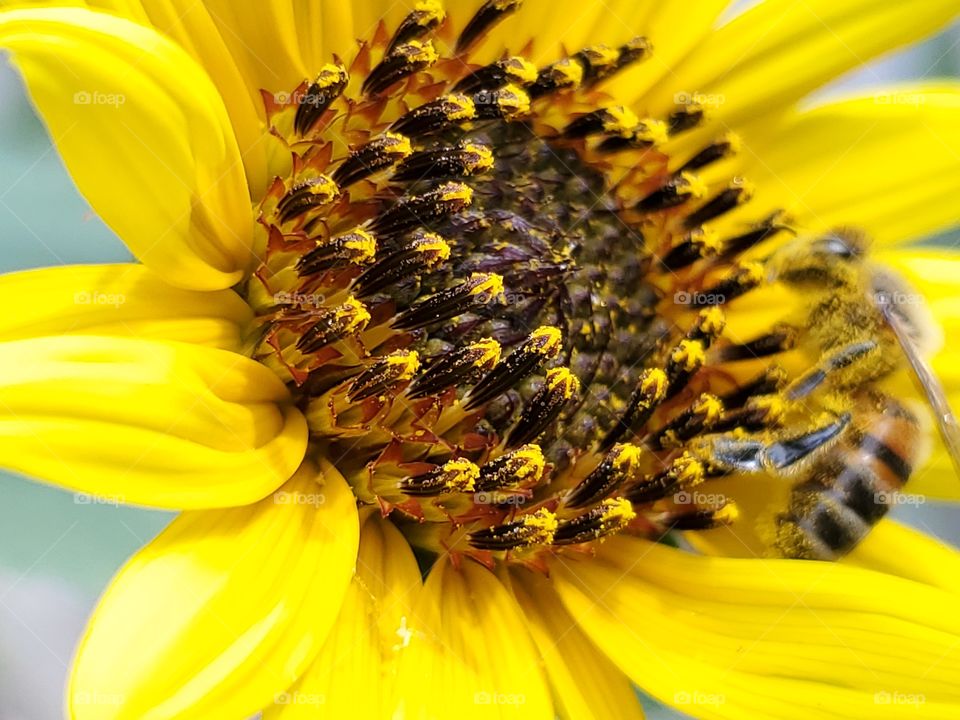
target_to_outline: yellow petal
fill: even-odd
[[[863,227],[881,245],[919,237],[954,224],[958,219],[951,201],[960,191],[960,139],[955,131],[960,118],[960,84],[943,82],[887,88],[789,115],[768,134],[752,141],[743,159],[742,173],[757,185],[757,194],[739,215],[754,218],[771,208],[782,207],[793,213],[800,227],[819,230],[842,225]]]
[[[528,628],[541,654],[552,689],[558,715],[565,720],[639,720],[643,718],[643,712],[632,685],[623,674],[591,641],[563,605],[552,584],[545,576],[520,568],[514,568],[509,575],[511,590],[523,610],[528,623]]]
[[[70,173],[93,208],[143,262],[171,284],[196,289],[222,289],[237,282],[251,263],[252,218],[244,173],[234,134],[217,89],[199,66],[175,44],[150,29],[119,18],[79,9],[14,10],[0,14],[0,47],[9,49]]]
[[[398,653],[407,639],[407,625],[413,602],[422,585],[420,571],[408,543],[392,523],[369,511],[362,521],[356,575],[350,585],[336,621],[320,654],[294,686],[278,696],[264,711],[264,720],[296,720],[300,718],[389,718]]]
[[[252,319],[252,311],[237,294],[229,290],[202,292],[180,289],[167,284],[145,266],[132,264],[54,267],[15,273],[0,276],[0,306],[18,310],[0,317],[0,341],[59,334],[83,334],[116,335],[179,341],[236,351],[241,350],[243,335]]]
[[[924,38],[949,22],[959,11],[953,0],[919,0],[907,3],[879,3],[874,0],[763,0],[705,38],[643,101],[653,110],[660,112],[670,111],[676,92],[700,93],[717,98],[714,109],[716,118],[729,126],[786,107],[828,81],[886,51]]]
[[[960,594],[960,555],[957,550],[917,530],[888,519],[879,523],[857,548],[843,560],[849,564],[903,577]]]
[[[960,692],[955,681],[960,668],[960,619],[956,615],[957,595],[919,583],[836,563],[706,558],[633,538],[619,537],[606,543],[595,560],[559,560],[552,565],[559,593],[587,633],[635,683],[659,699],[701,718],[756,718],[786,720],[827,717],[872,720],[884,718],[951,718],[960,714]]]
[[[490,571],[471,561],[464,561],[458,570],[448,560],[441,558],[430,572],[408,626],[413,635],[401,654],[398,681],[398,707],[393,716],[407,720],[516,718],[552,720],[554,716],[547,685],[540,670],[538,654],[527,632],[522,612],[506,589]]]
[[[119,502],[169,508],[221,507],[249,503],[266,496],[289,478],[301,461],[307,441],[305,420],[296,409],[283,407],[289,402],[286,388],[274,374],[257,362],[230,352],[190,345],[128,338],[76,335],[0,342],[0,455],[3,466],[72,490],[112,498]]]
[[[333,623],[354,568],[358,541],[358,525],[355,501],[343,478],[325,468],[321,484],[314,471],[304,469],[275,495],[245,508],[182,513],[166,530],[125,565],[102,597],[79,649],[68,694],[73,720],[158,720],[169,719],[234,720],[250,716],[295,680],[319,651]]]

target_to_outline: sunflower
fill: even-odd
[[[701,718],[957,718],[960,714],[957,553],[882,516],[896,501],[957,495],[948,453],[931,428],[909,359],[933,365],[949,395],[958,386],[952,349],[937,352],[935,335],[957,328],[958,261],[952,253],[902,244],[953,224],[960,181],[960,86],[945,81],[894,87],[821,105],[800,102],[821,84],[880,53],[931,34],[957,13],[954,1],[767,0],[723,20],[724,0],[688,3],[485,0],[462,4],[101,0],[64,7],[14,1],[0,15],[0,34],[79,189],[140,263],[41,269],[0,278],[6,316],[0,323],[4,465],[74,491],[183,513],[123,567],[101,599],[75,659],[67,703],[74,719],[428,717],[641,718],[633,686]]]

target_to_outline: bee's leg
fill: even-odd
[[[844,413],[832,422],[799,435],[771,442],[755,439],[738,437],[732,434],[722,434],[704,438],[694,445],[697,455],[707,464],[720,471],[753,473],[765,471],[778,471],[787,469],[833,441],[844,431],[851,421],[850,413]]]
[[[878,343],[874,340],[867,340],[850,344],[824,359],[820,364],[798,378],[786,389],[785,394],[789,400],[797,400],[807,397],[812,393],[834,372],[850,366],[878,347]]]

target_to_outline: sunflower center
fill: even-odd
[[[710,529],[734,520],[738,512],[728,497],[694,491],[707,481],[740,473],[776,475],[844,441],[824,462],[845,468],[863,447],[862,428],[823,386],[842,392],[845,400],[900,419],[909,414],[871,385],[893,368],[879,361],[891,343],[862,295],[861,243],[842,233],[754,259],[743,258],[787,229],[783,214],[773,208],[732,233],[722,221],[751,198],[750,184],[736,175],[705,181],[703,172],[735,154],[740,143],[727,133],[692,147],[686,135],[704,123],[704,109],[685,103],[667,117],[641,119],[603,94],[602,82],[651,53],[650,43],[640,37],[618,47],[592,46],[538,69],[520,55],[482,65],[470,58],[485,33],[520,3],[491,0],[457,33],[437,3],[421,2],[391,35],[383,25],[348,67],[332,63],[294,90],[265,99],[272,130],[290,149],[292,161],[257,209],[264,261],[246,291],[262,322],[255,355],[289,382],[308,418],[316,449],[332,460],[352,484],[359,502],[379,504],[420,548],[468,553],[481,559],[535,562],[541,554],[625,531],[657,536],[672,529]],[[822,511],[822,473],[775,520],[777,542],[787,555],[822,556],[845,550],[866,524],[867,509]],[[801,289],[811,284],[828,289],[795,317],[744,339],[723,338],[730,303],[771,281]],[[850,317],[855,308],[864,331],[858,335],[823,317]],[[799,347],[811,367],[772,361]],[[454,51],[442,60],[430,36]]]

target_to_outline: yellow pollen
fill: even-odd
[[[370,262],[375,258],[377,247],[376,241],[369,233],[362,230],[358,230],[353,237],[345,241],[344,246],[352,250],[357,251],[358,255],[353,261],[359,264]]]
[[[640,386],[644,396],[651,399],[651,401],[658,402],[665,398],[668,387],[668,379],[666,374],[661,368],[651,368],[644,373]]]
[[[580,386],[580,381],[568,368],[562,367],[550,370],[547,375],[546,385],[552,392],[560,391],[564,398],[570,399],[579,392]]]
[[[414,6],[414,12],[422,15],[418,20],[418,24],[423,25],[427,25],[442,22],[446,15],[443,2],[440,0],[419,0]]]
[[[411,40],[403,45],[399,46],[394,52],[403,55],[412,63],[431,65],[435,64],[439,58],[439,55],[430,39],[422,41],[418,40]]]
[[[692,408],[696,414],[703,416],[708,423],[712,423],[719,419],[724,410],[723,402],[716,396],[705,392],[697,401]]]
[[[639,122],[638,117],[630,110],[622,106],[615,106],[606,109],[606,118],[603,123],[603,128],[605,132],[619,135],[623,137],[629,137],[633,132]]]
[[[518,7],[522,4],[523,0],[496,0],[493,5],[496,10],[501,12],[513,9]]]
[[[511,120],[525,116],[530,113],[530,99],[528,94],[524,90],[513,84],[508,84],[497,92],[497,103],[504,118],[508,120]]]
[[[740,263],[737,269],[741,273],[746,281],[752,284],[759,284],[765,278],[765,269],[763,264],[758,261],[749,261]]]
[[[569,58],[564,58],[553,64],[550,68],[553,73],[557,78],[557,85],[561,87],[573,87],[578,85],[582,82],[583,76],[583,66],[578,62]]]
[[[628,443],[616,445],[613,450],[616,454],[612,462],[619,472],[626,472],[638,466],[643,455],[643,450],[639,446]]]
[[[452,121],[467,120],[476,117],[476,107],[472,98],[462,94],[452,94],[445,97],[444,113],[447,119]]]
[[[667,123],[654,119],[644,119],[634,126],[632,135],[637,140],[649,143],[656,146],[666,143],[669,138],[669,129]]]
[[[542,544],[544,545],[552,543],[556,531],[559,525],[559,522],[555,514],[545,508],[541,508],[535,512],[524,516],[523,519],[524,528],[530,531],[527,541],[528,544]]]
[[[420,366],[420,359],[418,351],[407,351],[387,356],[386,361],[388,365],[395,366],[397,375],[393,375],[398,382],[408,380],[412,378],[418,370]]]
[[[336,64],[325,64],[320,70],[313,82],[320,89],[325,89],[346,81],[348,77],[347,71],[344,66]]]
[[[724,312],[719,306],[714,306],[703,310],[699,313],[698,324],[704,333],[712,337],[719,336],[726,324],[726,317]]]
[[[398,159],[402,159],[411,154],[413,150],[410,139],[400,133],[384,132],[384,138],[390,141],[384,145],[383,151],[388,154],[398,156]]]
[[[517,56],[513,56],[504,61],[503,66],[504,71],[511,81],[524,85],[533,83],[537,78],[537,70],[535,66],[524,58]]]
[[[420,236],[417,244],[414,248],[416,252],[428,254],[430,258],[428,266],[432,267],[450,258],[451,250],[449,243],[436,233],[426,232]]]
[[[688,372],[692,372],[702,366],[706,359],[706,354],[704,346],[701,341],[684,339],[679,342],[677,347],[672,353],[670,358],[672,362],[682,365],[683,369]]]
[[[530,335],[534,351],[547,357],[552,357],[556,355],[562,347],[562,334],[559,328],[551,326],[541,326]]]
[[[514,475],[521,480],[529,480],[535,482],[541,478],[544,472],[546,464],[545,458],[539,445],[531,443],[521,447],[513,453],[513,458],[521,462],[514,471]]]
[[[703,198],[708,193],[708,187],[704,181],[697,175],[693,173],[684,171],[680,173],[680,177],[685,194],[695,199]]]
[[[346,333],[352,333],[361,330],[369,323],[371,316],[365,305],[352,296],[351,296],[342,304],[335,309],[337,319],[343,321],[343,328]]]
[[[580,52],[589,59],[590,65],[603,68],[614,65],[619,58],[619,50],[611,48],[608,46],[601,44],[585,48]]]
[[[496,365],[499,361],[501,356],[502,348],[499,342],[491,338],[485,338],[471,344],[471,349],[480,351],[481,355],[473,362],[474,367],[483,368],[490,368]]]
[[[726,505],[716,511],[713,515],[713,521],[719,524],[731,524],[736,522],[740,516],[740,512],[738,506],[733,501],[728,501]]]
[[[742,204],[747,202],[752,199],[755,193],[755,187],[753,183],[742,177],[737,176],[731,181],[730,186],[733,189],[741,189],[737,199],[738,204]]]
[[[632,504],[625,498],[610,498],[605,500],[601,503],[602,513],[601,528],[605,534],[624,527],[636,517],[636,513],[633,509]]]
[[[475,488],[475,484],[480,476],[480,469],[476,464],[464,458],[448,460],[442,467],[445,488],[451,492],[472,492]]]
[[[753,397],[749,399],[746,405],[747,409],[762,411],[765,418],[772,421],[776,421],[782,418],[786,413],[786,404],[781,396],[772,395],[767,396]]]
[[[468,174],[472,175],[481,173],[486,171],[493,167],[494,161],[494,156],[492,151],[488,146],[477,143],[468,143],[463,146],[463,149],[469,156],[465,163],[465,168]]]
[[[490,294],[491,298],[497,297],[503,294],[504,290],[504,283],[503,278],[500,274],[493,273],[487,274],[475,273],[471,275],[471,280],[480,280],[476,286],[470,290],[470,295],[478,295],[486,293]]]
[[[684,453],[672,461],[669,471],[670,475],[679,483],[685,487],[692,487],[701,484],[705,479],[705,468],[702,462],[688,452]]]
[[[451,182],[441,187],[442,191],[440,197],[441,201],[445,202],[456,201],[461,201],[465,204],[469,205],[473,199],[473,189],[463,183]]]
[[[710,255],[714,255],[722,249],[723,243],[717,232],[709,228],[698,228],[690,233],[690,240],[697,245],[702,248],[701,254],[705,256]]]

